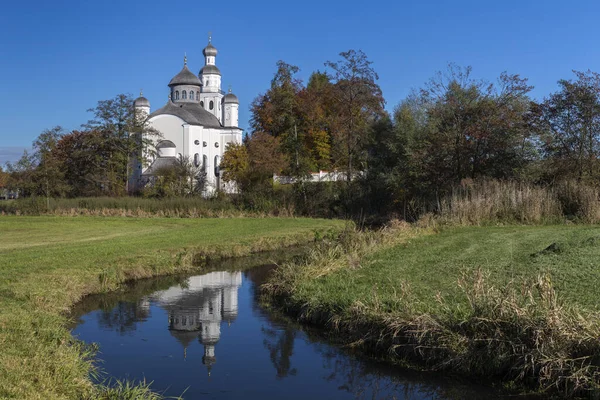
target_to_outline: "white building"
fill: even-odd
[[[156,293],[150,298],[168,312],[168,320],[170,333],[180,342],[184,349],[184,358],[187,353],[187,349],[196,339],[205,347],[202,361],[207,367],[209,375],[212,367],[216,362],[215,347],[221,337],[221,323],[226,321],[229,325],[238,317],[238,290],[242,283],[242,272],[217,271],[200,276],[191,277],[186,282],[185,287],[174,287]]]
[[[203,51],[205,62],[197,76],[188,69],[187,57],[184,57],[183,69],[171,79],[168,85],[170,89],[169,99],[164,107],[152,112],[149,101],[141,95],[134,102],[136,114],[141,117],[148,116],[147,125],[162,134],[160,138],[154,140],[157,152],[157,157],[148,161],[146,166],[139,162],[134,167],[135,171],[132,177],[132,187],[139,187],[143,177],[153,176],[158,169],[175,164],[177,157],[189,157],[196,167],[201,167],[207,172],[208,194],[218,189],[228,190],[221,186],[219,164],[228,143],[242,143],[242,131],[239,127],[239,100],[232,92],[225,94],[221,89],[221,73],[216,65],[217,49],[213,46],[209,36],[209,43]]]

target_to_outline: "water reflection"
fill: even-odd
[[[209,377],[213,366],[216,362],[215,346],[219,341],[221,334],[220,324],[225,321],[229,324],[237,318],[238,312],[238,289],[242,283],[242,272],[235,272],[219,271],[189,278],[183,286],[173,287],[150,296],[151,300],[168,312],[168,325],[171,335],[183,346],[184,358],[187,357],[187,349],[192,342],[198,339],[204,347],[203,364],[207,366]]]
[[[280,315],[268,313],[259,306],[257,288],[266,278],[273,266],[262,266],[245,271],[216,271],[193,277],[171,277],[142,281],[121,293],[90,297],[78,306],[79,321],[73,332],[82,340],[99,343],[104,369],[113,377],[153,381],[153,388],[169,396],[178,396],[185,391],[185,398],[227,398],[254,399],[275,398],[298,399],[312,398],[361,399],[490,399],[502,397],[499,392],[470,383],[464,384],[425,374],[393,368],[366,360],[327,344],[318,332],[305,329]]]

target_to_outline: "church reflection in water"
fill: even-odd
[[[235,272],[219,271],[189,278],[184,285],[157,292],[152,295],[149,299],[168,312],[169,332],[183,345],[185,358],[187,347],[197,338],[204,347],[204,354],[201,362],[207,366],[209,377],[212,365],[216,364],[215,346],[220,338],[220,326],[222,322],[230,323],[236,319],[238,314],[238,290],[242,283],[242,272]]]

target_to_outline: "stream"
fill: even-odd
[[[452,379],[440,375],[406,370],[371,361],[329,343],[320,335],[285,318],[267,313],[258,303],[257,288],[267,277],[273,266],[264,265],[237,271],[230,266],[195,276],[179,276],[139,281],[116,293],[90,296],[74,308],[75,322],[71,333],[78,339],[99,345],[98,362],[104,374],[102,379],[126,379],[151,381],[153,390],[168,396],[181,396],[186,399],[473,399],[508,398],[502,392],[476,382]]]

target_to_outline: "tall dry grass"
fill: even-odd
[[[580,184],[574,181],[561,183],[551,186],[542,186],[519,182],[509,181],[484,180],[466,182],[454,189],[452,194],[446,199],[441,202],[438,222],[457,225],[478,225],[492,223],[511,223],[538,224],[562,222],[566,219],[587,223],[600,223],[600,193],[597,188]]]

